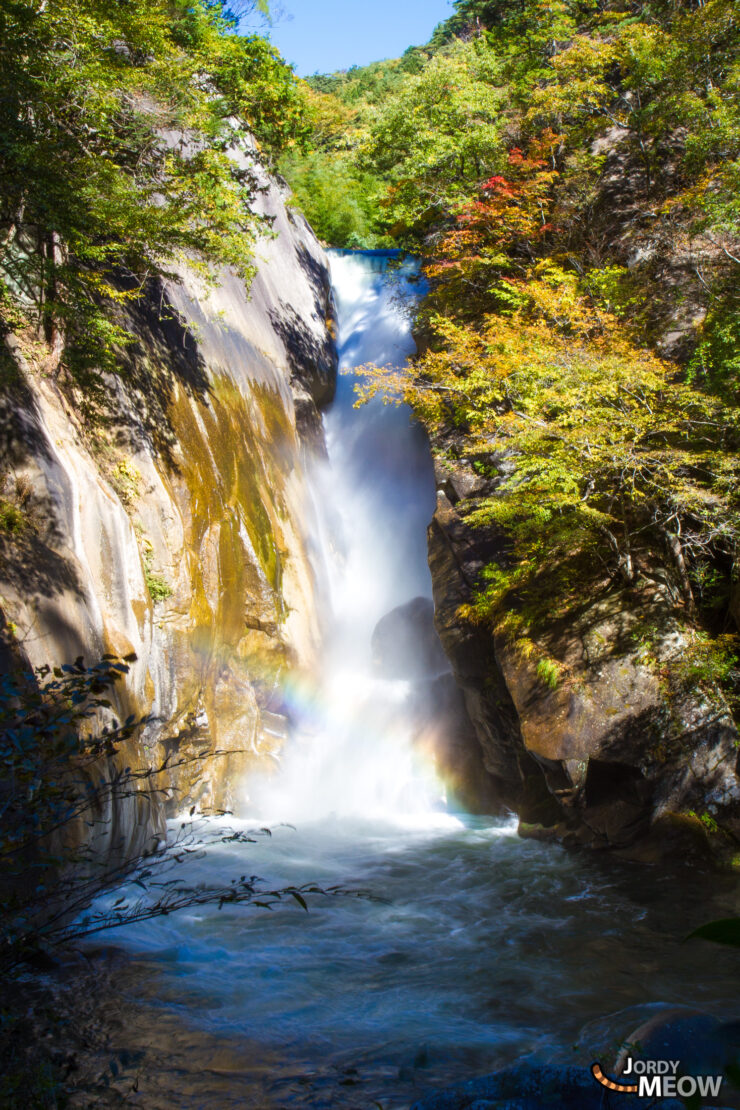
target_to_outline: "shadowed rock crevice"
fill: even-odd
[[[178,470],[178,430],[172,415],[178,387],[193,401],[207,403],[211,389],[208,370],[194,333],[168,298],[166,289],[159,283],[150,282],[144,296],[127,306],[124,325],[136,339],[121,351],[122,382],[118,391],[121,402],[116,415],[119,437],[135,449],[151,444],[170,470]]]
[[[22,480],[25,488],[22,525],[14,533],[0,531],[0,580],[8,591],[19,596],[51,598],[69,591],[82,598],[82,585],[69,544],[70,539],[64,513],[58,511],[60,503],[68,511],[71,507],[72,491],[65,480],[43,422],[43,417],[29,382],[18,377],[0,398],[0,475],[7,481]],[[55,619],[62,639],[67,644],[75,641],[63,627],[61,615]]]
[[[330,403],[334,395],[335,381],[333,370],[335,358],[333,341],[327,332],[324,344],[317,344],[315,333],[288,303],[281,302],[279,306],[269,310],[269,316],[275,331],[284,343],[288,356],[291,379],[300,386],[306,389],[319,407],[323,407]]]
[[[377,624],[372,634],[371,645],[375,670],[384,679],[408,681],[409,687],[406,709],[415,744],[434,765],[447,790],[447,802],[453,808],[461,808],[471,813],[498,814],[505,811],[501,786],[487,770],[463,693],[452,672],[434,624],[434,602],[429,598],[420,596],[390,611]]]

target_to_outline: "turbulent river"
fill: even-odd
[[[184,865],[193,884],[258,873],[273,886],[306,883],[364,889],[373,898],[311,897],[309,914],[290,899],[271,911],[236,907],[201,908],[113,932],[110,971],[116,1001],[99,1067],[114,1059],[110,1080],[125,1104],[167,1108],[408,1107],[426,1091],[524,1059],[587,1064],[609,1039],[630,1031],[656,1003],[686,1004],[733,1017],[737,956],[701,942],[681,943],[691,926],[738,910],[732,891],[687,869],[667,874],[517,838],[514,820],[471,818],[447,809],[444,784],[412,744],[403,708],[406,683],[376,674],[370,638],[379,617],[412,598],[431,595],[424,533],[436,502],[433,469],[426,439],[404,410],[376,402],[356,410],[351,372],[341,375],[336,401],[325,419],[330,461],[315,477],[320,520],[316,548],[331,613],[323,675],[315,690],[285,691],[296,732],[270,782],[245,784],[243,830],[268,824],[273,833],[250,843],[211,843],[204,856]],[[369,362],[400,365],[413,349],[407,306],[419,291],[412,266],[390,273],[383,255],[335,253],[332,259],[343,370]]]

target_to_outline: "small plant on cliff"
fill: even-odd
[[[150,539],[144,538],[142,542],[144,575],[145,583],[151,599],[156,603],[166,599],[172,595],[172,587],[162,575],[155,572],[152,567],[153,557],[153,547]]]
[[[126,459],[116,464],[110,475],[110,481],[123,504],[130,507],[140,494],[143,479],[140,471],[130,460]]]
[[[145,580],[148,591],[151,598],[155,603],[164,600],[172,595],[172,588],[163,576],[153,573],[150,569],[146,568],[145,573]]]
[[[12,535],[22,532],[29,523],[29,508],[32,496],[32,489],[30,484],[24,476],[11,477],[6,474],[0,476],[0,533]]]
[[[738,661],[740,657],[740,640],[737,635],[723,634],[713,638],[700,630],[692,633],[688,643],[680,658],[674,665],[675,674],[679,681],[691,688],[697,687],[711,690],[718,687],[727,693],[734,708],[737,709],[737,692],[740,685],[738,667]]]
[[[536,670],[537,675],[541,682],[548,687],[553,690],[557,689],[560,681],[561,673],[561,667],[556,661],[549,658],[544,658],[538,662]]]

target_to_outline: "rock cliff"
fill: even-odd
[[[471,602],[485,565],[505,557],[505,537],[488,528],[474,530],[465,518],[480,495],[495,492],[464,462],[438,465],[438,504],[429,532],[429,552],[434,588],[437,629],[461,688],[482,749],[485,766],[503,800],[521,816],[520,832],[537,837],[557,836],[569,843],[615,850],[629,857],[654,862],[669,852],[696,849],[727,858],[735,857],[740,836],[740,758],[737,729],[721,693],[683,667],[690,628],[679,587],[664,564],[644,565],[634,589],[628,591],[611,580],[585,583],[582,603],[566,622],[553,616],[540,635],[549,658],[557,661],[559,678],[551,684],[544,680],[534,661],[489,625],[472,623],[460,617],[460,607]]]
[[[7,635],[32,665],[69,661],[80,655],[92,662],[105,652],[137,655],[119,711],[152,715],[138,749],[126,757],[143,762],[171,753],[173,769],[166,778],[172,806],[234,807],[248,766],[269,760],[283,728],[275,691],[284,667],[311,668],[321,633],[310,541],[312,506],[304,478],[307,459],[322,446],[318,410],[333,394],[336,364],[331,328],[331,297],[326,258],[304,219],[287,205],[284,186],[263,177],[258,204],[273,229],[257,244],[257,273],[249,292],[228,272],[209,286],[189,269],[137,302],[127,321],[136,341],[121,354],[120,373],[92,378],[88,387],[45,371],[45,350],[31,342],[11,340],[4,354],[2,470],[6,489],[22,501],[23,527],[1,535],[0,600]],[[127,800],[108,834],[133,851],[162,823],[162,808],[140,798]]]

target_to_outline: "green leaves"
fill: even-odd
[[[263,225],[253,210],[256,184],[250,169],[228,154],[230,145],[244,146],[244,136],[233,124],[238,117],[262,146],[262,155],[251,151],[246,158],[267,157],[302,133],[302,99],[292,73],[265,39],[238,36],[222,4],[208,0],[101,5],[94,0],[59,0],[44,6],[25,0],[12,0],[0,10],[0,230],[3,327],[18,327],[13,310],[34,327],[43,325],[48,339],[62,336],[78,356],[114,369],[116,348],[126,336],[110,319],[111,305],[136,297],[146,277],[173,274],[183,260],[234,267],[246,281],[252,275],[251,248]]]
[[[409,77],[396,95],[384,105],[371,125],[364,155],[368,168],[385,177],[389,186],[386,202],[388,221],[412,229],[439,218],[454,200],[467,194],[472,184],[493,172],[504,158],[501,132],[502,94],[497,85],[499,73],[494,56],[479,50],[475,43],[457,45],[447,53],[432,58],[420,73]]]
[[[740,948],[740,918],[726,918],[710,922],[693,931],[686,939],[701,939]]]

